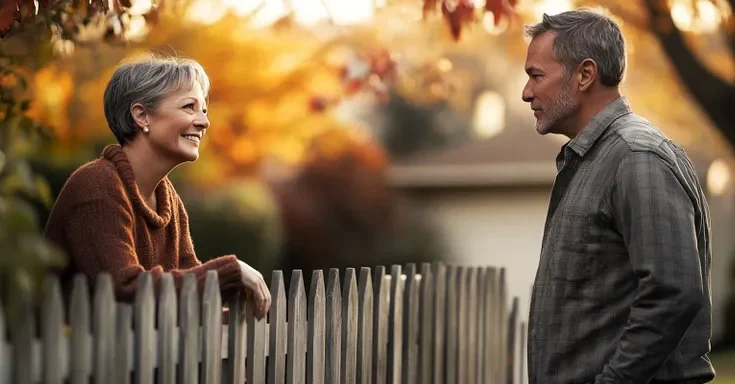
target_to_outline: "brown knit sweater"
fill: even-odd
[[[94,281],[94,276],[101,272],[111,273],[118,300],[132,300],[135,295],[137,276],[144,271],[152,272],[156,288],[163,272],[171,272],[178,290],[181,286],[184,274],[191,272],[195,274],[201,292],[207,272],[211,270],[217,271],[221,290],[241,287],[241,271],[236,256],[224,256],[202,264],[196,257],[191,239],[187,213],[180,198],[167,177],[156,187],[157,213],[147,206],[139,192],[130,163],[119,145],[112,145],[105,148],[101,157],[82,166],[74,172],[66,182],[55,203],[45,229],[46,237],[61,247],[69,256],[69,265],[62,278],[66,287],[75,273],[82,272]]]

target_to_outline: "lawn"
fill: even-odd
[[[715,384],[735,384],[735,350],[728,351],[720,352],[710,355],[716,372],[716,379],[712,382]]]

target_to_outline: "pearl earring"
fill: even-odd
[[[148,127],[146,126],[147,127],[143,127],[143,129],[142,129],[144,133],[149,133],[150,131]]]

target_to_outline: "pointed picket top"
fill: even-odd
[[[291,278],[288,299],[288,312],[289,316],[288,323],[287,358],[287,383],[301,384],[305,383],[306,365],[305,361],[307,348],[307,306],[303,275],[301,270],[293,270]]]
[[[202,337],[206,341],[202,349],[202,371],[201,375],[202,383],[209,384],[221,383],[221,374],[222,360],[221,351],[222,315],[222,304],[217,271],[209,270],[206,275],[201,307],[202,311]]]
[[[61,364],[62,348],[62,328],[65,317],[60,285],[58,277],[51,275],[44,280],[44,295],[41,310],[41,323],[42,321],[41,335],[43,346],[43,382],[52,384],[55,383],[62,384],[62,368]]]
[[[180,325],[179,326],[179,354],[178,375],[181,384],[195,384],[199,382],[198,371],[199,359],[200,339],[199,335],[201,314],[199,293],[198,295],[196,276],[192,273],[186,273],[183,278],[182,286],[180,291],[179,314]]]
[[[175,335],[177,324],[177,307],[175,287],[173,277],[170,273],[164,273],[160,281],[160,289],[158,305],[158,359],[159,365],[157,369],[158,375],[157,383],[174,383],[176,378],[176,361],[177,357],[175,347]]]
[[[433,368],[432,359],[434,330],[433,326],[435,319],[433,315],[434,311],[434,281],[430,263],[422,263],[420,271],[421,277],[419,288],[419,311],[421,315],[420,321],[419,338],[419,359],[418,370],[419,374],[418,383],[431,383],[432,373]]]
[[[269,340],[268,381],[269,384],[280,384],[285,383],[285,366],[286,340],[287,302],[283,272],[278,269],[272,273],[271,288],[272,305],[269,314],[269,319],[270,335]]]
[[[417,382],[418,374],[417,370],[419,361],[417,344],[419,333],[419,308],[418,283],[416,274],[417,270],[415,263],[409,263],[406,265],[405,276],[406,276],[403,297],[404,308],[403,339],[403,353],[402,360],[403,382],[408,383],[413,383]]]
[[[388,324],[389,333],[388,370],[392,375],[388,382],[401,382],[402,374],[402,356],[403,346],[402,342],[404,309],[403,306],[403,278],[401,265],[392,265],[390,279],[391,283],[390,292],[389,326]]]
[[[101,384],[109,381],[109,378],[114,376],[114,370],[115,340],[114,335],[116,319],[116,305],[112,280],[111,275],[107,273],[99,273],[96,278],[93,306],[93,327],[94,337],[93,356],[95,361],[94,368],[94,375],[95,383]],[[153,306],[150,309],[152,315]]]
[[[323,384],[325,379],[325,336],[326,328],[325,324],[326,306],[326,296],[323,273],[323,270],[315,270],[312,274],[308,306],[308,328],[307,379],[307,383],[312,384]]]
[[[74,277],[73,283],[69,315],[71,330],[70,353],[73,357],[70,362],[70,384],[88,384],[88,378],[91,374],[91,368],[92,350],[91,345],[87,342],[88,338],[91,333],[91,319],[90,296],[87,277],[83,274],[79,274]]]
[[[347,268],[342,293],[342,362],[341,373],[343,378],[341,382],[347,384],[351,384],[355,383],[356,377],[357,338],[358,310],[357,278],[356,273],[354,268]]]
[[[339,269],[330,269],[327,283],[326,296],[326,358],[325,377],[326,383],[341,383],[341,378],[340,372],[341,366],[341,350],[342,318],[342,299],[340,287]]]
[[[358,284],[358,311],[357,360],[357,382],[367,384],[372,383],[372,359],[373,337],[374,296],[371,272],[370,268],[366,267],[362,267],[360,273]]]
[[[373,369],[372,376],[375,382],[380,383],[387,383],[388,335],[390,288],[386,276],[386,270],[385,266],[376,266],[373,278],[374,299],[373,330],[373,354],[372,359],[373,363]]]

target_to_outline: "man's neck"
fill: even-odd
[[[591,93],[582,104],[578,112],[568,123],[567,135],[571,140],[578,135],[600,112],[610,104],[622,96],[618,88],[611,88]]]
[[[135,180],[142,197],[147,200],[154,198],[155,189],[158,185],[168,174],[173,168],[142,141],[138,141],[129,143],[122,147],[134,172]]]

